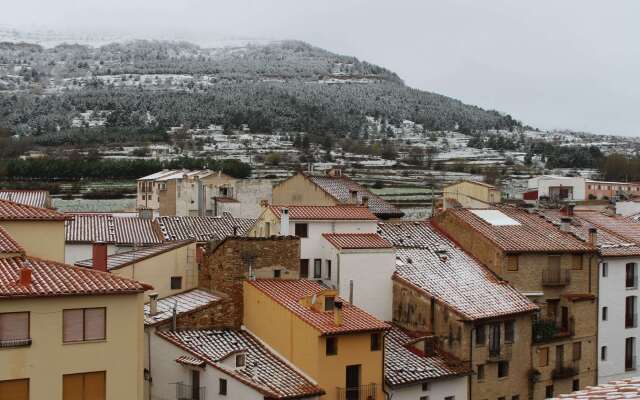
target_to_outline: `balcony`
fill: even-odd
[[[554,319],[542,319],[534,320],[532,326],[534,343],[542,343],[565,338],[570,337],[575,335],[575,318],[570,316],[565,324],[558,324]]]
[[[337,400],[375,400],[377,395],[376,384],[372,384],[354,387],[344,388],[337,388]]]
[[[206,400],[205,391],[205,387],[195,387],[181,383],[176,383],[176,400]]]
[[[542,286],[564,286],[569,285],[571,280],[571,276],[569,271],[564,269],[548,268],[543,270],[542,277]]]
[[[625,328],[636,328],[637,326],[637,313],[626,313],[625,316]]]
[[[21,347],[26,347],[31,345],[32,344],[32,340],[31,338],[27,338],[25,339],[20,339],[4,340],[0,340],[0,348]]]
[[[490,347],[488,356],[486,361],[495,363],[503,361],[510,361],[512,357],[512,346],[508,344],[500,346],[496,348]]]
[[[569,378],[575,376],[579,374],[579,365],[577,361],[573,361],[562,365],[557,365],[552,371],[551,375],[553,379],[564,379]]]

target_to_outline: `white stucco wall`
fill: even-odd
[[[640,212],[640,202],[630,201],[618,201],[615,205],[616,214],[623,216],[628,216],[636,214]]]
[[[464,400],[468,399],[468,380],[466,376],[446,379],[435,380],[430,382],[428,391],[423,391],[421,383],[394,388],[387,387],[387,391],[390,395],[390,400],[418,400],[423,396],[428,396],[428,400],[443,400],[449,396],[454,396],[454,400]]]
[[[603,266],[601,262],[599,268],[599,301],[598,324],[598,383],[605,383],[609,381],[637,376],[639,371],[625,371],[625,338],[630,337],[637,337],[640,333],[640,328],[625,328],[625,300],[627,296],[638,296],[636,305],[640,308],[640,289],[626,289],[626,264],[632,262],[636,263],[640,269],[640,258],[608,258],[602,259],[608,266],[608,277],[602,277]],[[607,360],[602,362],[600,355],[602,346],[607,346]],[[602,320],[603,306],[608,308],[606,321]],[[636,341],[636,360],[640,354],[640,345]]]
[[[322,248],[324,242],[323,233],[376,233],[377,229],[377,221],[306,221],[294,220],[290,222],[289,235],[295,235],[295,223],[308,223],[308,238],[301,238],[301,259],[310,259],[310,274],[312,271],[313,259],[326,257]]]
[[[65,243],[65,263],[72,265],[78,261],[87,259],[92,258],[92,244],[88,243]],[[114,254],[119,251],[116,245],[110,244],[107,248],[108,255]]]
[[[573,187],[573,196],[572,200],[580,201],[585,200],[586,188],[585,179],[581,177],[551,177],[546,176],[529,179],[528,186],[531,188],[538,188],[538,197],[549,196],[549,187]]]

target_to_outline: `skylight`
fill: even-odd
[[[502,212],[498,210],[469,210],[474,214],[486,222],[494,226],[513,226],[522,225],[518,221],[508,216]]]

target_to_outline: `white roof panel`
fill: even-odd
[[[468,210],[486,222],[494,226],[514,226],[521,225],[521,223],[498,210],[488,210],[481,209],[477,210]]]

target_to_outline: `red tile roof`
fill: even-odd
[[[581,390],[566,394],[561,394],[556,398],[568,400],[570,399],[581,400],[606,400],[629,399],[636,399],[640,398],[640,377],[635,377],[616,381],[612,381],[606,384],[601,384],[597,386],[588,386]]]
[[[516,253],[537,252],[543,253],[560,252],[573,252],[578,253],[595,251],[595,249],[568,233],[562,232],[542,216],[534,213],[530,213],[525,210],[506,206],[483,211],[496,211],[504,217],[514,220],[516,224],[511,225],[505,224],[492,224],[474,213],[478,210],[464,209],[448,209],[443,214],[449,213],[461,220],[504,251]],[[435,217],[436,224],[440,217]]]
[[[467,375],[471,373],[469,367],[454,357],[438,349],[434,355],[429,356],[410,344],[416,340],[394,324],[392,328],[385,337],[384,370],[386,383],[391,386],[397,386],[421,382],[433,379]]]
[[[168,242],[158,245],[142,247],[138,249],[110,255],[107,258],[107,266],[109,270],[121,268],[148,259],[193,243],[195,242],[191,240],[190,241]],[[75,262],[76,266],[91,268],[93,267],[93,258],[82,260]]]
[[[45,190],[0,190],[0,199],[35,207],[46,208],[50,205],[49,202],[49,192]]]
[[[589,229],[594,228],[598,229],[597,236],[597,247],[600,254],[606,257],[617,257],[640,256],[640,245],[631,239],[626,239],[617,233],[614,226],[610,226],[608,230],[603,229],[589,222],[588,217],[596,213],[589,211],[574,211],[570,224],[568,226],[568,231],[583,242],[587,242],[589,238]],[[544,210],[538,212],[556,226],[560,226],[561,218],[567,216],[559,210]],[[629,223],[636,226],[636,230],[640,230],[640,226],[619,216],[611,217],[610,225],[617,224],[621,224],[618,226],[625,226]]]
[[[618,216],[610,216],[600,212],[591,211],[591,212],[586,211],[584,212],[580,212],[580,217],[584,220],[592,224],[600,230],[604,230],[630,241],[640,244],[640,227],[637,222],[636,222],[631,219]]]
[[[535,311],[538,307],[513,287],[504,281],[457,246],[428,222],[418,223],[408,222],[406,223],[381,224],[381,235],[396,244],[401,242],[405,247],[396,249],[397,267],[393,279],[419,290],[452,308],[465,319],[474,320],[504,316]],[[407,237],[407,241],[399,241]]]
[[[393,245],[376,233],[323,233],[322,236],[335,247],[339,249],[393,249]]]
[[[319,331],[324,335],[349,333],[367,331],[373,331],[389,329],[389,325],[377,319],[363,310],[337,298],[335,299],[343,302],[343,323],[339,326],[335,325],[333,312],[326,312],[316,311],[306,307],[299,302],[304,298],[309,298],[314,295],[329,290],[318,282],[307,280],[258,279],[246,282],[272,298],[276,302]]]
[[[26,205],[6,200],[0,200],[0,220],[32,220],[61,221],[69,219],[70,217],[63,213],[54,210]]]
[[[157,335],[179,347],[194,357],[187,360],[185,357],[180,357],[181,362],[195,365],[200,360],[260,392],[267,399],[294,399],[320,396],[326,393],[319,386],[297,370],[285,360],[271,351],[250,333],[244,330],[230,330],[158,331]],[[235,368],[221,363],[230,356],[239,353],[245,354],[245,367]]]
[[[23,248],[7,233],[5,229],[0,226],[0,254],[10,254],[14,255],[19,254],[24,254],[25,252]]]
[[[13,257],[0,259],[0,298],[35,297],[46,297],[76,295],[95,295],[139,293],[152,288],[147,285],[111,274],[39,259],[28,257]],[[19,281],[21,268],[30,268],[32,272],[32,283],[27,286],[20,285]]]
[[[378,219],[375,215],[371,213],[367,207],[352,205],[324,206],[311,206],[289,205],[270,205],[270,209],[276,217],[281,218],[282,208],[287,208],[289,211],[290,220],[366,220],[377,221]]]
[[[211,240],[220,240],[233,235],[235,226],[237,229],[236,236],[246,236],[255,223],[256,219],[239,218],[235,218],[225,213],[225,215],[218,217],[192,217],[170,216],[160,217],[156,219],[162,234],[165,240],[185,240],[194,239],[199,242],[203,242]]]
[[[381,218],[398,218],[403,216],[404,214],[400,209],[384,200],[380,197],[374,194],[351,179],[343,175],[338,177],[332,176],[317,176],[304,174],[306,177],[324,191],[342,204],[348,204],[352,202],[352,192],[356,191],[356,199],[358,204],[362,204],[363,197],[368,197],[368,207],[372,213]]]

